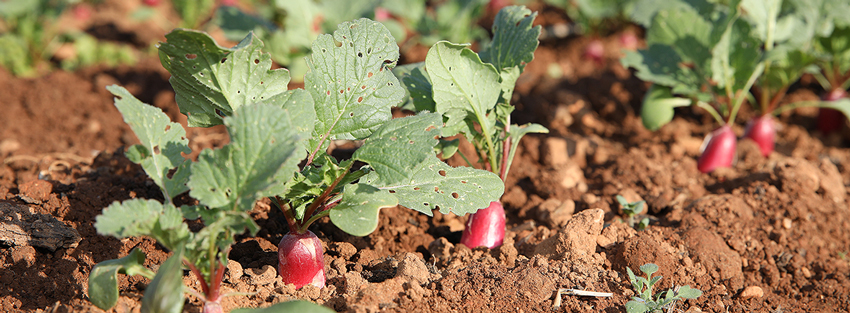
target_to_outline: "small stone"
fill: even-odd
[[[748,299],[756,298],[760,298],[764,296],[764,292],[762,288],[758,286],[749,286],[744,289],[739,296],[740,298],[745,300]]]
[[[559,170],[561,178],[561,186],[567,189],[571,189],[576,187],[585,181],[584,173],[579,165],[573,162],[568,164]]]
[[[802,267],[804,268],[801,268],[802,275],[807,278],[811,278],[813,275],[810,270],[806,267]]]
[[[245,272],[249,277],[247,283],[251,285],[260,286],[266,285],[274,282],[277,275],[277,271],[270,265],[265,265],[260,269],[252,268]]]
[[[547,137],[543,143],[542,147],[542,160],[545,165],[554,166],[566,165],[569,161],[568,148],[568,142],[564,138],[552,137]]]
[[[440,237],[429,244],[428,249],[432,256],[442,261],[448,261],[452,256],[452,252],[455,246],[444,237]]]
[[[564,226],[571,218],[575,210],[575,205],[574,201],[567,199],[563,201],[553,198],[549,198],[538,206],[538,211],[539,219],[547,224],[551,227],[555,227],[559,228]]]
[[[224,280],[229,282],[234,283],[240,279],[243,275],[244,271],[242,266],[239,262],[232,260],[228,260],[224,277]]]
[[[787,229],[791,229],[793,225],[792,222],[793,221],[789,218],[783,218],[783,222],[782,223],[783,227]]]
[[[598,201],[598,197],[596,195],[588,193],[586,193],[581,196],[582,201],[588,204],[593,204],[597,202]]]

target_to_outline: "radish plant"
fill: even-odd
[[[160,188],[166,201],[135,199],[113,204],[106,208],[95,225],[99,233],[120,238],[148,235],[175,254],[154,274],[140,266],[145,256],[137,252],[131,257],[96,266],[90,279],[90,299],[104,310],[114,305],[118,294],[115,275],[120,272],[154,277],[146,292],[143,309],[159,312],[181,311],[184,291],[204,300],[204,312],[220,312],[221,284],[229,247],[240,233],[254,234],[259,230],[248,214],[256,200],[268,197],[283,212],[290,230],[281,241],[279,272],[287,284],[325,286],[321,243],[307,227],[326,216],[344,232],[363,237],[377,228],[379,209],[400,205],[431,215],[433,209],[461,214],[474,212],[499,197],[505,189],[498,176],[483,170],[450,167],[438,159],[434,150],[443,123],[439,113],[427,113],[391,120],[390,108],[400,102],[404,92],[391,70],[398,58],[398,46],[384,26],[365,18],[340,24],[334,35],[322,35],[314,42],[304,89],[287,90],[289,72],[285,69],[270,70],[270,55],[260,52],[264,44],[251,33],[234,48],[222,48],[206,33],[180,29],[170,32],[159,46],[161,63],[172,75],[170,81],[176,93],[177,105],[186,116],[190,127],[227,126],[231,143],[217,150],[203,150],[195,162],[184,160],[182,153],[190,153],[184,130],[157,109],[143,104],[121,87],[109,87],[118,98],[115,103],[142,143],[127,150],[128,157],[139,164]],[[363,140],[351,159],[338,161],[327,153],[331,140]],[[183,264],[200,280],[201,292],[181,286]],[[178,207],[170,200],[186,191],[200,203]],[[190,232],[185,220],[200,219],[204,227],[196,232]]]
[[[582,57],[600,66],[605,60],[605,47],[600,37],[607,33],[623,27],[628,24],[627,13],[636,10],[636,0],[545,0],[550,4],[565,9],[567,14],[573,23],[578,27],[578,31],[591,39],[583,51]],[[635,50],[639,41],[633,31],[627,31],[622,33],[618,39],[622,47],[628,50]]]
[[[828,30],[816,33],[814,42],[813,53],[817,58],[816,64],[817,68],[808,72],[814,76],[825,91],[821,100],[834,103],[850,101],[847,97],[847,91],[850,86],[850,40],[850,16],[843,13],[850,10],[850,3],[838,0],[824,0],[819,8],[820,16],[826,16],[820,22],[819,29]],[[817,127],[823,134],[830,134],[840,129],[844,124],[850,112],[822,107],[819,111],[817,122]]]
[[[475,53],[466,45],[441,41],[432,46],[427,54],[425,62],[404,66],[397,71],[409,93],[414,111],[438,112],[446,126],[441,129],[440,137],[446,138],[461,134],[476,148],[478,159],[486,170],[497,173],[502,180],[506,180],[519,141],[525,134],[549,132],[546,128],[538,124],[514,125],[510,124],[510,113],[515,109],[510,103],[516,81],[527,63],[533,59],[533,53],[537,46],[540,27],[531,27],[536,14],[522,6],[508,6],[499,11],[493,25],[494,36],[490,45],[480,53]],[[470,215],[461,242],[470,247],[485,246],[493,248],[501,244],[504,236],[504,210],[500,202],[492,202],[487,208]],[[457,150],[457,142],[444,140],[439,147],[444,158],[451,157]],[[473,167],[466,156],[459,154]]]

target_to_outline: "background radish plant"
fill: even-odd
[[[700,6],[679,2],[653,10],[652,21],[647,31],[647,49],[628,53],[621,61],[624,66],[636,68],[638,78],[655,83],[644,98],[641,114],[644,125],[654,131],[673,119],[674,108],[684,106],[698,106],[713,116],[721,126],[707,137],[702,154],[698,161],[698,170],[708,173],[719,167],[730,167],[735,159],[736,137],[731,129],[741,105],[747,100],[760,110],[760,114],[749,123],[745,136],[757,142],[763,155],[768,156],[775,144],[775,121],[771,115],[802,106],[810,105],[847,110],[842,103],[808,102],[780,105],[786,91],[816,60],[809,52],[812,38],[819,16],[813,13],[821,2],[742,0],[724,4],[708,4]]]
[[[204,300],[206,312],[220,312],[220,287],[230,245],[240,233],[256,234],[258,227],[247,215],[256,200],[267,197],[284,212],[290,231],[280,243],[280,271],[285,283],[324,285],[321,243],[307,227],[326,215],[342,231],[362,237],[377,228],[379,209],[400,204],[430,215],[435,208],[444,213],[469,214],[499,198],[505,188],[497,175],[483,170],[450,167],[437,158],[435,150],[443,120],[436,112],[391,120],[390,108],[400,102],[404,91],[391,71],[398,57],[398,47],[385,27],[366,18],[340,24],[334,35],[322,35],[314,42],[304,89],[288,90],[289,72],[285,69],[271,70],[270,55],[260,52],[264,44],[251,33],[234,48],[221,48],[206,33],[179,29],[169,33],[159,47],[162,64],[172,75],[170,81],[176,93],[176,101],[191,127],[225,124],[231,143],[219,149],[202,151],[196,162],[185,160],[180,153],[190,153],[184,129],[171,121],[158,109],[142,104],[121,87],[109,87],[118,98],[115,103],[142,143],[127,150],[128,157],[141,165],[162,191],[167,203],[154,200],[134,199],[108,206],[95,224],[100,234],[118,237],[149,235],[175,254],[154,275],[143,302],[169,308],[158,311],[180,312],[184,290]],[[118,272],[152,276],[152,272],[140,266],[145,256],[137,253],[132,257],[112,262],[121,266],[98,265],[90,279],[90,299],[104,310],[114,305],[118,294],[115,278]],[[338,161],[327,153],[331,141],[339,139],[364,141],[351,159]],[[182,287],[181,280],[183,264],[201,281],[202,292]],[[170,200],[187,190],[200,204],[176,207]],[[204,226],[200,231],[190,232],[185,220],[200,219]],[[366,164],[354,169],[355,160]]]
[[[478,159],[486,170],[497,173],[502,180],[506,179],[519,141],[526,133],[544,133],[549,131],[544,127],[535,123],[521,126],[510,124],[510,115],[514,108],[510,103],[516,81],[527,63],[533,59],[533,53],[537,46],[540,27],[531,27],[536,14],[522,6],[508,6],[499,11],[493,25],[493,38],[491,43],[482,53],[475,53],[465,45],[441,41],[432,46],[427,55],[425,62],[403,66],[396,71],[410,94],[410,108],[419,111],[439,112],[445,125],[441,130],[440,136],[446,138],[461,134],[476,148]],[[470,216],[460,242],[470,247],[485,246],[492,248],[500,245],[504,236],[504,215],[501,203],[493,202],[485,209]],[[444,158],[451,157],[457,150],[457,142],[444,140],[439,147]],[[462,155],[472,168],[467,157]]]

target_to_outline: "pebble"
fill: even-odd
[[[228,260],[228,261],[224,278],[225,281],[234,282],[238,281],[242,277],[244,272],[241,264],[233,260]]]
[[[762,288],[758,286],[749,286],[744,289],[741,293],[739,297],[744,300],[749,299],[756,298],[760,298],[764,296],[764,292]]]

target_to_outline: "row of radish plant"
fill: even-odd
[[[322,244],[308,227],[325,216],[340,229],[355,236],[366,236],[377,228],[380,209],[400,205],[431,216],[433,210],[470,216],[460,242],[468,246],[498,247],[503,241],[506,217],[499,199],[519,141],[525,134],[548,132],[541,124],[511,125],[511,100],[515,83],[537,47],[541,27],[532,25],[536,14],[523,7],[509,6],[499,11],[493,24],[491,41],[478,54],[467,45],[440,40],[431,47],[424,62],[397,66],[400,46],[384,24],[363,18],[339,24],[334,34],[318,35],[305,59],[304,89],[287,90],[290,76],[288,69],[270,70],[272,61],[259,37],[250,34],[232,48],[223,48],[204,32],[176,29],[158,47],[163,66],[171,73],[178,106],[192,127],[226,126],[232,142],[220,149],[201,151],[197,161],[185,160],[182,155],[190,152],[184,129],[156,108],[143,104],[120,86],[109,87],[118,108],[141,142],[126,151],[162,190],[166,203],[138,198],[108,206],[96,220],[98,233],[117,237],[150,236],[174,254],[155,272],[143,267],[144,254],[136,249],[126,257],[97,264],[89,279],[89,297],[95,305],[108,310],[118,301],[117,274],[140,275],[153,279],[142,300],[143,312],[181,312],[186,292],[203,300],[205,312],[221,312],[221,283],[229,249],[237,234],[256,234],[258,227],[248,214],[257,200],[268,197],[275,208],[282,210],[290,230],[279,244],[279,273],[286,284],[325,286]],[[746,1],[721,4],[693,1],[646,6],[647,49],[627,52],[622,65],[635,68],[637,77],[655,83],[646,96],[641,114],[645,127],[655,130],[671,120],[676,107],[691,105],[706,109],[722,126],[709,137],[697,165],[703,173],[733,163],[737,139],[730,126],[744,100],[758,105],[763,115],[751,122],[745,136],[756,140],[766,155],[774,149],[775,123],[770,115],[808,104],[850,113],[850,101],[843,98],[778,106],[787,89],[804,73],[813,73],[833,95],[847,88],[849,21],[838,13],[847,5],[837,0]],[[474,146],[480,164],[454,168],[441,161],[458,153],[459,135]],[[357,140],[363,143],[349,160],[338,160],[327,153],[331,140]],[[180,278],[185,265],[201,283],[201,292],[184,286]],[[171,200],[186,191],[200,204],[177,206]],[[417,114],[391,120],[390,108],[399,106]],[[200,231],[190,232],[185,220],[199,220],[205,225]],[[305,305],[309,303],[291,302],[280,306]]]
[[[697,168],[705,174],[719,167],[732,167],[738,139],[732,128],[742,104],[747,101],[759,114],[747,123],[744,137],[756,142],[765,157],[774,150],[777,124],[774,116],[799,107],[812,106],[821,108],[817,126],[824,134],[841,129],[850,113],[850,101],[845,96],[850,83],[850,16],[843,13],[850,11],[850,2],[839,0],[738,0],[727,3],[714,3],[699,1],[670,1],[664,9],[646,10],[646,49],[627,52],[621,63],[636,70],[636,77],[654,83],[644,98],[641,113],[643,123],[649,130],[656,130],[673,119],[675,107],[697,106],[712,116],[721,125],[706,138]],[[807,73],[813,75],[826,91],[822,101],[785,103],[784,97],[791,86]]]
[[[220,149],[201,151],[197,161],[184,159],[183,154],[190,152],[185,130],[157,108],[142,103],[120,86],[110,86],[116,106],[141,142],[127,149],[128,158],[142,167],[164,194],[165,203],[148,199],[134,199],[109,205],[96,220],[97,233],[116,237],[149,236],[173,253],[155,273],[142,265],[146,255],[137,249],[124,258],[102,262],[93,269],[89,279],[89,297],[95,305],[106,310],[118,303],[118,274],[141,275],[152,279],[142,299],[143,312],[181,312],[186,292],[204,301],[204,312],[221,312],[221,284],[229,250],[236,234],[256,234],[258,227],[248,214],[257,200],[267,198],[284,213],[290,229],[279,244],[279,273],[285,283],[301,287],[308,284],[325,287],[322,243],[307,227],[326,215],[339,229],[356,236],[366,235],[377,229],[380,209],[400,205],[432,216],[432,210],[463,215],[489,206],[497,211],[477,215],[463,238],[473,247],[483,240],[489,246],[499,245],[504,234],[504,212],[498,202],[518,142],[525,133],[546,131],[541,125],[510,125],[510,100],[516,80],[536,48],[540,28],[531,25],[536,14],[523,7],[507,7],[498,14],[493,29],[493,44],[479,54],[460,44],[437,42],[424,63],[395,68],[400,49],[390,32],[382,24],[363,18],[340,24],[334,34],[321,35],[313,42],[304,89],[288,90],[289,72],[285,69],[270,70],[272,62],[261,41],[251,33],[232,49],[219,46],[207,33],[177,28],[158,47],[163,66],[170,72],[177,103],[192,128],[225,124],[231,142]],[[457,141],[445,139],[461,133],[477,146],[488,170],[449,166],[437,156],[450,157],[457,149]],[[362,140],[362,144],[349,160],[338,160],[327,153],[331,140]],[[185,265],[201,284],[200,292],[182,285],[181,273]],[[419,112],[413,116],[391,119],[391,107],[405,104]],[[175,206],[173,198],[187,191],[199,204]],[[202,220],[203,229],[191,233],[186,220]],[[280,306],[306,305],[298,301]]]

